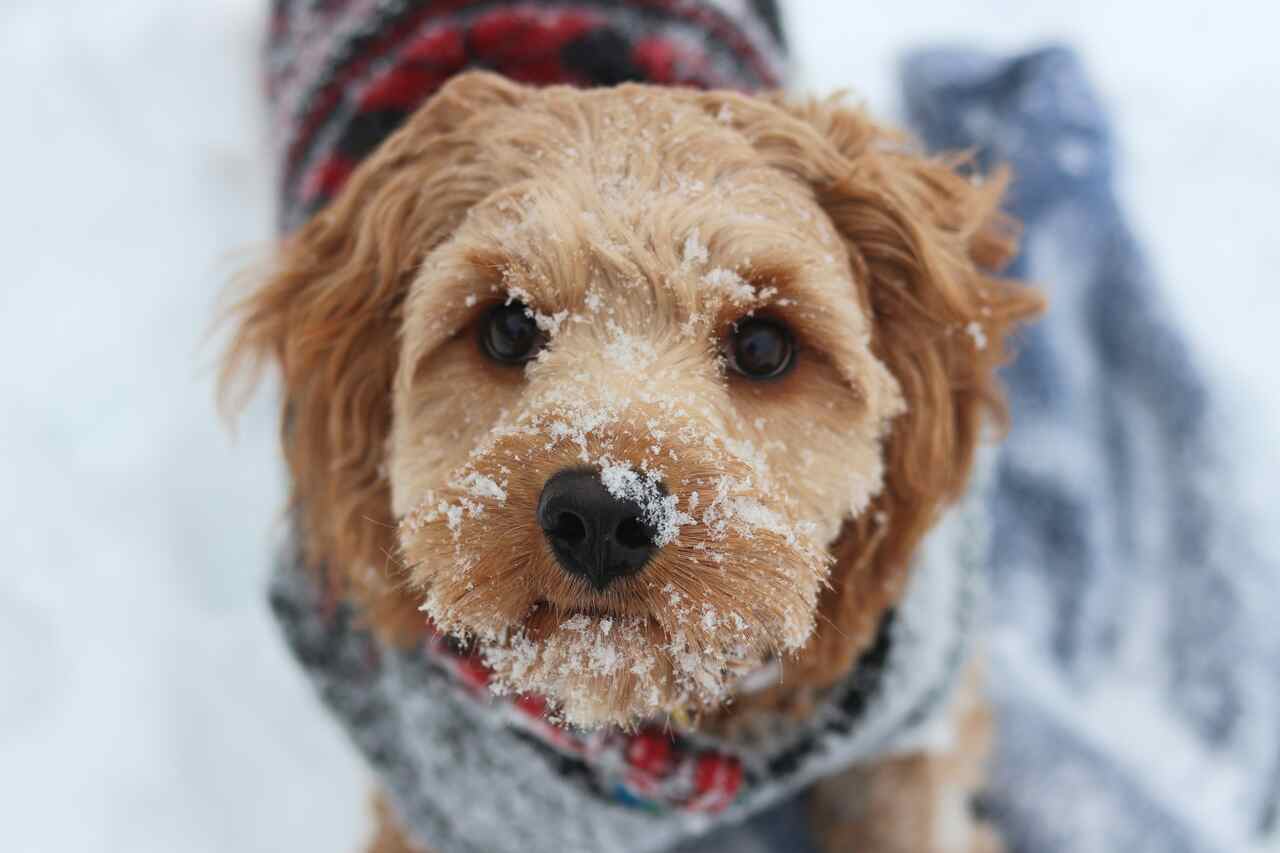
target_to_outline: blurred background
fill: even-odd
[[[7,1],[0,5],[0,103],[4,104],[2,240],[7,271],[0,295],[0,519],[9,541],[0,591],[0,796],[8,851],[352,851],[365,833],[367,778],[354,753],[314,699],[269,622],[262,589],[284,495],[271,396],[264,393],[241,419],[236,440],[214,411],[212,381],[218,342],[206,338],[220,292],[233,274],[270,244],[274,179],[257,77],[265,0]],[[1258,470],[1275,470],[1273,436],[1280,421],[1280,238],[1275,221],[1280,184],[1280,63],[1274,42],[1280,7],[1249,0],[1165,3],[898,0],[893,4],[791,0],[788,19],[800,90],[852,89],[883,117],[898,114],[895,59],[904,48],[948,41],[1012,51],[1059,39],[1079,49],[1113,115],[1120,145],[1122,199],[1174,306],[1216,382],[1238,400],[1262,453]],[[1274,502],[1280,487],[1259,477],[1260,500]]]

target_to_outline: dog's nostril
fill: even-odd
[[[631,516],[622,520],[618,525],[614,533],[615,538],[618,543],[629,548],[650,548],[653,544],[653,537],[650,531],[638,516]]]
[[[581,517],[572,512],[564,511],[559,514],[553,527],[547,533],[572,543],[581,541],[587,534],[587,528]]]
[[[644,522],[640,504],[635,500],[618,496],[608,490],[598,472],[587,467],[558,471],[545,484],[537,507],[537,519],[556,560],[566,572],[581,577],[599,591],[617,579],[639,572],[658,549],[652,528]]]

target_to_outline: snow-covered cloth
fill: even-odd
[[[884,756],[925,748],[948,737],[946,710],[970,655],[986,548],[985,513],[976,497],[947,515],[921,549],[907,593],[882,624],[877,641],[842,683],[827,692],[813,714],[803,720],[763,714],[754,716],[751,730],[722,736],[675,731],[658,722],[633,734],[607,729],[572,732],[548,722],[546,702],[537,696],[497,697],[487,692],[484,666],[435,635],[413,650],[387,647],[359,625],[357,616],[345,602],[326,601],[316,568],[304,565],[292,543],[277,562],[271,601],[292,649],[324,699],[372,765],[399,818],[413,835],[442,853],[600,853],[664,850],[739,822],[795,794],[825,775]]]
[[[267,47],[267,87],[274,135],[281,159],[280,222],[285,231],[294,229],[336,194],[355,167],[451,76],[469,69],[489,69],[526,84],[612,85],[628,81],[667,85],[754,90],[779,86],[786,61],[776,0],[274,0]]]
[[[1023,335],[1019,357],[1006,373],[1014,424],[1001,452],[992,499],[990,686],[998,711],[998,750],[986,805],[1016,851],[1043,853],[1242,851],[1275,837],[1280,788],[1280,555],[1268,550],[1237,484],[1243,464],[1222,393],[1207,381],[1190,343],[1175,321],[1115,198],[1112,130],[1077,58],[1067,49],[1052,48],[1009,59],[949,48],[910,55],[902,68],[908,116],[933,149],[977,149],[985,164],[1010,163],[1016,176],[1008,209],[1025,224],[1024,250],[1012,273],[1042,285],[1051,303],[1047,316]]]

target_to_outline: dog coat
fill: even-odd
[[[359,625],[359,617],[346,602],[326,600],[321,569],[305,565],[292,541],[279,559],[271,590],[272,606],[293,651],[322,696],[374,768],[400,819],[414,836],[441,853],[538,853],[661,850],[747,818],[826,776],[861,762],[946,743],[945,711],[970,652],[987,540],[981,502],[972,496],[946,516],[924,542],[902,601],[882,622],[877,639],[842,682],[825,693],[813,714],[802,720],[760,713],[742,731],[723,737],[674,730],[660,723],[628,733],[609,728],[586,732],[563,729],[548,721],[546,703],[538,696],[492,696],[486,686],[488,674],[480,660],[453,649],[444,637],[433,635],[419,647],[407,650],[384,645]]]
[[[871,734],[901,728],[900,740],[927,738],[938,701],[890,706],[898,685],[944,699],[956,669],[944,664],[916,683],[905,666],[931,631],[953,638],[935,663],[962,659],[972,616],[977,562],[994,582],[993,690],[1001,725],[991,784],[981,803],[1014,850],[1089,853],[1103,849],[1192,853],[1242,850],[1280,837],[1277,639],[1271,608],[1280,561],[1227,482],[1223,461],[1247,459],[1221,434],[1223,406],[1185,345],[1115,200],[1109,126],[1076,59],[1060,48],[1007,59],[957,50],[920,53],[904,65],[905,98],[913,123],[936,148],[969,148],[1015,167],[1013,211],[1025,224],[1026,252],[1012,273],[1053,284],[1054,310],[1026,335],[1008,379],[1014,422],[988,502],[997,522],[992,549],[984,554],[940,529],[931,537],[908,595],[874,647],[824,705],[808,729],[790,734],[804,749],[776,755],[681,736],[595,744],[541,728],[535,701],[494,705],[479,688],[485,673],[436,642],[414,652],[391,652],[358,629],[348,608],[324,600],[311,569],[287,549],[273,580],[272,600],[294,650],[380,775],[406,825],[438,850],[653,848],[738,818],[862,754],[895,747]],[[570,3],[355,0],[274,0],[267,59],[274,132],[282,156],[280,225],[290,231],[331,198],[358,162],[450,75],[470,66],[488,68],[525,82],[617,83],[625,80],[751,89],[779,84],[784,60],[776,12],[769,0],[622,0]],[[789,852],[804,846],[785,806],[752,823]],[[1144,707],[1142,731],[1115,730],[1096,702],[1114,694],[1116,705]],[[932,601],[954,621],[919,624],[929,571],[954,578]],[[1177,536],[1125,538],[1136,513]],[[741,853],[752,841],[720,832],[723,849]],[[1140,667],[1115,651],[1138,648]]]
[[[286,232],[297,227],[336,194],[355,167],[451,76],[469,69],[488,69],[525,84],[613,85],[629,81],[663,85],[750,90],[776,88],[782,83],[785,57],[779,16],[774,0],[594,0],[525,2],[485,0],[274,0],[266,60],[272,131],[280,160],[280,224]]]
[[[660,850],[756,813],[818,779],[854,763],[928,742],[967,655],[982,541],[974,513],[959,513],[930,538],[909,591],[848,678],[824,696],[816,713],[803,722],[763,716],[729,740],[655,724],[635,732],[566,730],[549,723],[541,697],[492,697],[484,665],[437,634],[412,651],[385,647],[361,627],[349,604],[325,600],[322,567],[306,567],[292,544],[280,559],[272,586],[272,603],[294,653],[380,777],[396,812],[413,836],[443,852]],[[277,1],[274,5],[268,51],[268,87],[281,159],[281,227],[289,232],[335,196],[356,166],[450,76],[468,68],[489,68],[522,83],[608,85],[631,80],[667,85],[754,90],[780,86],[784,65],[782,34],[773,0],[597,0],[593,2],[406,2],[402,0]]]

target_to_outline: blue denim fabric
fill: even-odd
[[[1021,335],[1018,360],[1005,371],[1014,425],[1003,448],[992,503],[991,616],[995,626],[990,682],[1001,722],[992,787],[984,803],[1017,851],[1235,851],[1274,832],[1280,759],[1280,635],[1265,603],[1280,601],[1280,561],[1263,551],[1234,499],[1229,425],[1183,331],[1178,328],[1115,199],[1112,130],[1075,54],[1055,47],[1007,60],[960,49],[929,50],[909,56],[902,67],[908,117],[931,150],[975,149],[983,166],[1008,162],[1016,174],[1008,209],[1025,224],[1023,251],[1010,273],[1042,285],[1052,305],[1044,320]]]
[[[977,806],[995,822],[1014,853],[1239,853],[1275,839],[1280,783],[1280,633],[1273,609],[1280,600],[1280,555],[1266,551],[1233,495],[1234,450],[1223,413],[1184,333],[1174,322],[1115,197],[1112,133],[1102,107],[1073,52],[1055,47],[1008,59],[961,49],[931,49],[909,55],[901,68],[908,119],[931,150],[974,149],[982,168],[1009,163],[1016,174],[1007,208],[1024,223],[1023,249],[1009,273],[1043,287],[1052,303],[1046,318],[1020,335],[1018,359],[1004,372],[1012,410],[1012,429],[1001,449],[994,491],[988,682],[1000,726],[989,787]],[[811,851],[800,802],[793,802],[695,849],[727,851]]]

